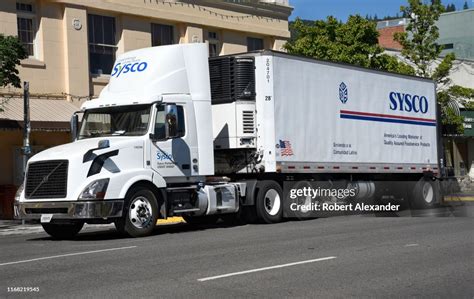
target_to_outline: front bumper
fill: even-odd
[[[104,200],[100,201],[86,201],[64,202],[23,202],[15,203],[14,208],[15,219],[40,219],[42,214],[51,214],[53,215],[52,219],[96,219],[117,218],[122,216],[122,213],[124,202],[123,200]]]

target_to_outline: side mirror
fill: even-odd
[[[176,105],[172,104],[167,104],[165,110],[165,126],[166,138],[173,138],[178,137],[178,110]]]
[[[76,140],[78,133],[78,127],[79,119],[77,114],[75,113],[74,113],[71,118],[70,123],[71,141],[72,141]]]

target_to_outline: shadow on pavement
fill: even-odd
[[[48,241],[63,242],[86,241],[105,241],[110,240],[129,239],[133,239],[123,235],[118,232],[114,229],[107,229],[101,230],[98,228],[93,231],[87,231],[79,233],[74,239],[68,240],[57,240],[50,237],[44,237],[28,239],[27,241]],[[168,234],[183,233],[197,231],[202,231],[210,229],[224,228],[229,227],[235,227],[238,225],[228,225],[224,223],[211,224],[201,225],[192,225],[185,223],[179,223],[173,224],[160,225],[155,228],[153,232],[149,237],[160,235]]]

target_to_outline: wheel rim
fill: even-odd
[[[312,197],[309,195],[307,196],[300,197],[300,204],[305,206],[309,208],[312,202]],[[300,211],[300,213],[305,214],[310,212],[310,209],[304,209]],[[303,184],[303,187],[301,188],[311,188],[311,186],[308,182],[308,184]]]
[[[265,206],[265,209],[268,214],[272,216],[277,215],[280,209],[281,201],[279,193],[275,190],[273,189],[269,189],[265,194],[265,198],[264,202]]]
[[[426,203],[432,203],[434,198],[434,192],[433,187],[429,182],[425,182],[423,186],[422,191],[423,198]]]
[[[149,226],[153,218],[151,205],[149,201],[146,197],[140,196],[135,198],[132,202],[130,206],[129,213],[130,222],[137,228],[141,229]]]

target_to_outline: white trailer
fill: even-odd
[[[377,189],[377,181],[419,181],[414,188],[413,198],[419,205],[431,206],[439,200],[435,178],[439,172],[439,143],[435,87],[432,81],[293,56],[283,53],[264,51],[208,59],[206,44],[186,44],[140,49],[123,54],[116,61],[108,84],[97,99],[84,103],[80,111],[83,115],[79,133],[77,113],[72,119],[73,142],[40,152],[29,160],[24,184],[17,194],[14,213],[20,219],[40,219],[46,232],[57,238],[72,237],[80,231],[84,223],[115,223],[118,230],[133,236],[148,235],[153,229],[157,220],[178,214],[193,223],[256,218],[267,223],[282,221],[285,202],[282,187],[285,181],[339,180],[363,189]]]

